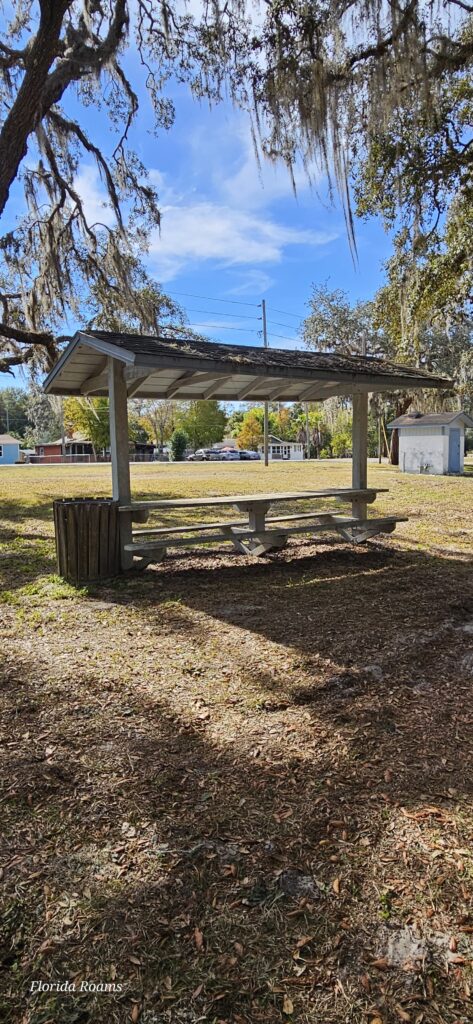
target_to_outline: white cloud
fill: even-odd
[[[258,160],[248,121],[239,121],[231,126],[231,139],[234,146],[235,138],[239,142],[238,167],[231,174],[224,176],[220,173],[215,182],[229,202],[236,203],[246,209],[250,209],[267,206],[271,202],[286,198],[294,198],[294,185],[296,197],[308,191],[312,185],[320,181],[320,175],[314,168],[310,177],[300,165],[293,168],[294,182],[289,171],[281,161],[274,163],[261,155]],[[219,143],[222,144],[222,138],[219,134]]]
[[[105,191],[102,185],[98,169],[93,165],[84,164],[74,180],[74,187],[83,203],[86,218],[89,224],[100,222],[109,226],[114,226],[116,222],[115,216],[107,200]]]
[[[162,212],[161,233],[156,232],[151,241],[150,253],[153,271],[162,281],[169,281],[185,268],[193,268],[204,261],[216,263],[219,267],[245,267],[249,276],[233,294],[261,294],[274,283],[263,265],[274,265],[282,262],[289,246],[320,247],[337,238],[339,231],[293,226],[287,223],[289,208],[285,207],[285,222],[280,222],[275,204],[279,200],[288,199],[294,212],[296,207],[290,175],[282,164],[274,165],[262,160],[258,167],[248,119],[234,113],[229,118],[215,116],[215,130],[209,131],[209,120],[198,121],[187,139],[188,159],[182,174],[171,180],[154,168],[149,173],[158,189]],[[309,179],[301,167],[295,169],[297,195],[307,194],[310,187]]]
[[[225,293],[230,296],[238,296],[242,297],[248,295],[252,296],[257,295],[262,295],[270,289],[274,283],[274,279],[266,272],[262,270],[253,269],[241,274],[241,281]]]
[[[266,217],[208,200],[198,200],[194,203],[165,206],[162,211],[161,234],[155,233],[151,239],[150,254],[154,269],[162,280],[168,280],[175,276],[186,264],[204,261],[215,261],[224,266],[275,263],[281,262],[286,247],[299,245],[322,246],[337,237],[337,233],[292,227],[279,223],[270,216]]]
[[[188,140],[188,158],[181,174],[170,176],[158,168],[149,168],[150,179],[157,188],[162,217],[161,228],[151,234],[148,262],[151,272],[162,282],[170,281],[183,270],[194,270],[205,262],[221,268],[240,268],[241,283],[233,286],[234,295],[261,295],[274,284],[267,268],[281,263],[291,247],[319,248],[336,239],[340,230],[292,225],[288,222],[289,208],[284,208],[284,221],[279,219],[274,203],[291,195],[291,182],[285,167],[263,163],[259,171],[247,122],[235,114],[212,134],[204,134],[204,125],[200,123]],[[97,170],[93,165],[83,165],[76,179],[76,187],[83,200],[88,218],[110,224],[115,222]],[[297,171],[297,185],[301,193],[308,190],[308,179],[302,171]]]

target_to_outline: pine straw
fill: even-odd
[[[410,480],[408,506],[426,510],[426,519],[410,522],[405,532],[358,549],[299,540],[277,556],[257,561],[221,551],[174,557],[143,575],[78,592],[54,579],[46,479],[38,474],[38,519],[32,505],[21,519],[8,507],[0,563],[8,592],[1,609],[2,791],[3,961],[6,968],[0,1005],[4,1021],[26,1024],[139,1021],[145,1024],[278,1022],[462,1024],[469,1020],[473,923],[471,911],[473,596],[470,549],[462,531],[468,531],[471,480]],[[442,543],[425,543],[426,522],[447,505],[450,486],[454,505]],[[34,981],[75,982],[75,993],[30,993]],[[122,991],[95,993],[80,991],[81,981],[122,985]],[[428,504],[429,485],[437,500]]]

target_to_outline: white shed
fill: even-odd
[[[270,434],[268,438],[268,455],[269,461],[278,461],[283,460],[300,461],[304,459],[304,447],[302,443],[284,441],[274,435]],[[264,453],[264,446],[260,445],[258,449],[260,453]]]
[[[465,428],[473,428],[473,419],[465,412],[435,413],[422,413],[414,411],[398,418],[388,425],[388,430],[397,429],[399,433],[399,468],[405,472],[443,475],[463,473],[464,467]]]

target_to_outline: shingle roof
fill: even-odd
[[[190,399],[217,398],[226,401],[240,401],[251,395],[252,402],[270,399],[285,401],[320,400],[338,394],[350,395],[355,391],[385,391],[415,387],[452,388],[452,382],[415,368],[380,360],[374,357],[236,345],[191,338],[159,337],[100,331],[78,332],[45,382],[45,391],[55,394],[108,394],[107,357],[111,356],[125,364],[125,376],[135,397]]]
[[[409,427],[422,426],[420,427],[433,426],[448,425],[458,419],[463,420],[466,426],[473,427],[473,419],[467,414],[461,411],[440,413],[421,413],[413,411],[397,418],[388,425],[388,429],[392,429],[402,427]]]
[[[9,434],[0,434],[0,444],[12,444],[19,445],[20,443],[18,439],[13,437]]]
[[[65,441],[66,445],[73,443],[90,443],[90,439],[85,435],[78,431],[74,431],[72,434],[65,437]],[[39,442],[40,446],[49,445],[62,445],[62,437],[56,440],[43,442]]]
[[[191,338],[186,339],[146,336],[131,334],[96,331],[86,331],[87,335],[106,341],[138,355],[170,355],[180,358],[195,356],[210,360],[218,360],[240,366],[244,365],[269,368],[327,369],[349,374],[367,372],[382,376],[399,373],[404,377],[418,377],[433,378],[428,372],[400,364],[380,360],[372,356],[342,355],[333,353],[315,352],[304,349],[292,350],[230,344]]]

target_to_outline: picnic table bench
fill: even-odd
[[[258,556],[283,548],[290,535],[300,533],[336,532],[351,543],[360,543],[377,534],[392,532],[403,517],[389,516],[368,518],[366,514],[359,515],[347,514],[340,506],[329,509],[316,507],[308,511],[292,513],[283,512],[274,516],[267,516],[271,506],[279,502],[289,503],[311,500],[317,501],[331,499],[363,509],[375,501],[377,494],[388,490],[367,488],[361,489],[334,488],[320,490],[157,500],[133,502],[119,507],[120,513],[134,520],[145,521],[151,511],[202,508],[218,508],[231,505],[246,517],[237,519],[132,529],[132,541],[125,544],[125,550],[134,557],[133,567],[138,568],[161,561],[166,555],[167,547],[192,547],[196,545],[230,541],[238,552]]]

